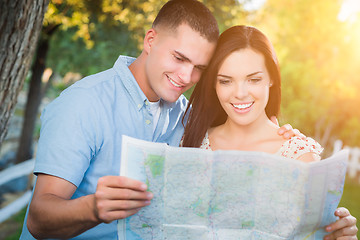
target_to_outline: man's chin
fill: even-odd
[[[165,96],[161,97],[161,99],[167,102],[172,103],[173,103],[177,101],[181,95],[180,93],[180,95],[172,96]]]

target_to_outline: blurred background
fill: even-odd
[[[224,0],[203,0],[216,17],[221,32],[234,25],[245,24],[257,27],[267,35],[274,45],[280,62],[282,78],[282,102],[280,124],[289,123],[306,135],[315,138],[325,149],[324,158],[342,148],[349,148],[351,157],[343,195],[340,206],[347,207],[355,217],[360,220],[360,109],[360,0]],[[0,148],[0,172],[34,157],[40,129],[39,115],[44,106],[58,96],[61,91],[84,76],[108,69],[112,66],[120,54],[136,57],[140,52],[145,31],[150,28],[158,10],[167,1],[160,0],[51,0],[45,14],[42,28],[30,69],[18,94],[17,103],[12,112],[7,131]],[[0,195],[0,208],[4,208],[19,197],[29,186],[29,177],[25,176],[11,181],[1,186]],[[24,209],[0,224],[0,239],[18,239],[24,215]],[[191,94],[191,90],[186,93],[187,98]]]

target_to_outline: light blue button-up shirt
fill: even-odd
[[[186,109],[187,99],[182,95],[176,103],[161,102],[161,111],[157,126],[153,132],[153,119],[147,99],[134,78],[128,67],[135,59],[124,56],[120,56],[112,68],[94,75],[89,76],[77,82],[67,89],[56,99],[46,107],[41,116],[42,125],[38,147],[34,172],[48,174],[62,178],[76,185],[77,189],[73,196],[75,198],[94,193],[96,189],[98,178],[107,175],[119,175],[121,154],[122,135],[125,135],[149,141],[164,142],[174,146],[178,146],[183,133],[182,118]],[[116,220],[109,224],[101,224],[73,239],[117,239],[117,229]],[[26,228],[26,218],[21,239],[33,239]]]

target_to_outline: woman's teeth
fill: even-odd
[[[240,109],[245,109],[250,107],[253,103],[252,101],[251,103],[243,104],[232,104],[235,108]]]

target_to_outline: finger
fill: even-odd
[[[278,120],[276,116],[271,116],[270,119],[272,122],[278,126],[279,126],[279,124]]]
[[[355,226],[356,228],[356,218],[350,215],[349,216],[343,217],[336,221],[337,222],[332,223],[326,227],[326,231],[330,232],[333,231],[341,230],[341,229],[350,227]]]
[[[97,206],[99,214],[100,213],[118,211],[128,211],[144,207],[150,205],[151,201],[147,200],[148,201],[130,200],[102,200],[104,201],[97,202]]]
[[[301,138],[302,139],[306,139],[306,136],[303,134],[297,129],[292,129],[291,131],[291,129],[288,131],[291,136],[290,137],[296,136]],[[292,134],[294,135],[291,135]]]
[[[126,177],[122,176],[105,176],[98,179],[98,186],[104,186],[116,188],[124,188],[131,189],[139,191],[146,191],[147,187],[146,184],[145,184],[140,181]]]
[[[286,131],[283,135],[284,137],[289,139],[290,138],[295,136],[299,136],[300,135],[300,131],[297,129],[290,129]]]
[[[358,230],[356,226],[352,226],[352,227],[343,228],[339,230],[335,231],[330,234],[327,235],[323,238],[326,240],[330,240],[337,239],[335,240],[344,239],[353,239],[354,236],[355,238]]]
[[[335,240],[357,240],[359,239],[355,236],[345,236],[341,237],[339,237]]]
[[[153,194],[150,192],[139,191],[135,191],[131,189],[119,188],[101,187],[100,186],[95,193],[95,197],[98,199],[119,200],[150,200],[153,198]]]
[[[298,129],[293,129],[290,124],[289,126],[290,126],[290,129],[287,128],[289,128],[287,125],[282,126],[284,127],[284,131],[283,129],[281,132],[282,132],[281,134],[280,131],[279,132],[279,134],[283,136],[285,139],[289,139],[295,136],[299,137],[303,139],[306,139],[306,136],[299,131]],[[286,129],[287,129],[289,130],[285,130]]]
[[[133,209],[125,211],[124,210],[108,212],[104,212],[99,215],[99,219],[103,222],[105,223],[109,223],[115,220],[127,218],[128,217],[135,214],[141,210],[141,208],[137,208],[139,209]]]
[[[281,135],[290,130],[291,128],[292,130],[292,126],[290,124],[286,124],[282,126],[278,129],[278,133]]]
[[[349,210],[343,207],[340,207],[336,209],[334,215],[340,217],[340,218],[343,217],[349,216],[350,214]]]

